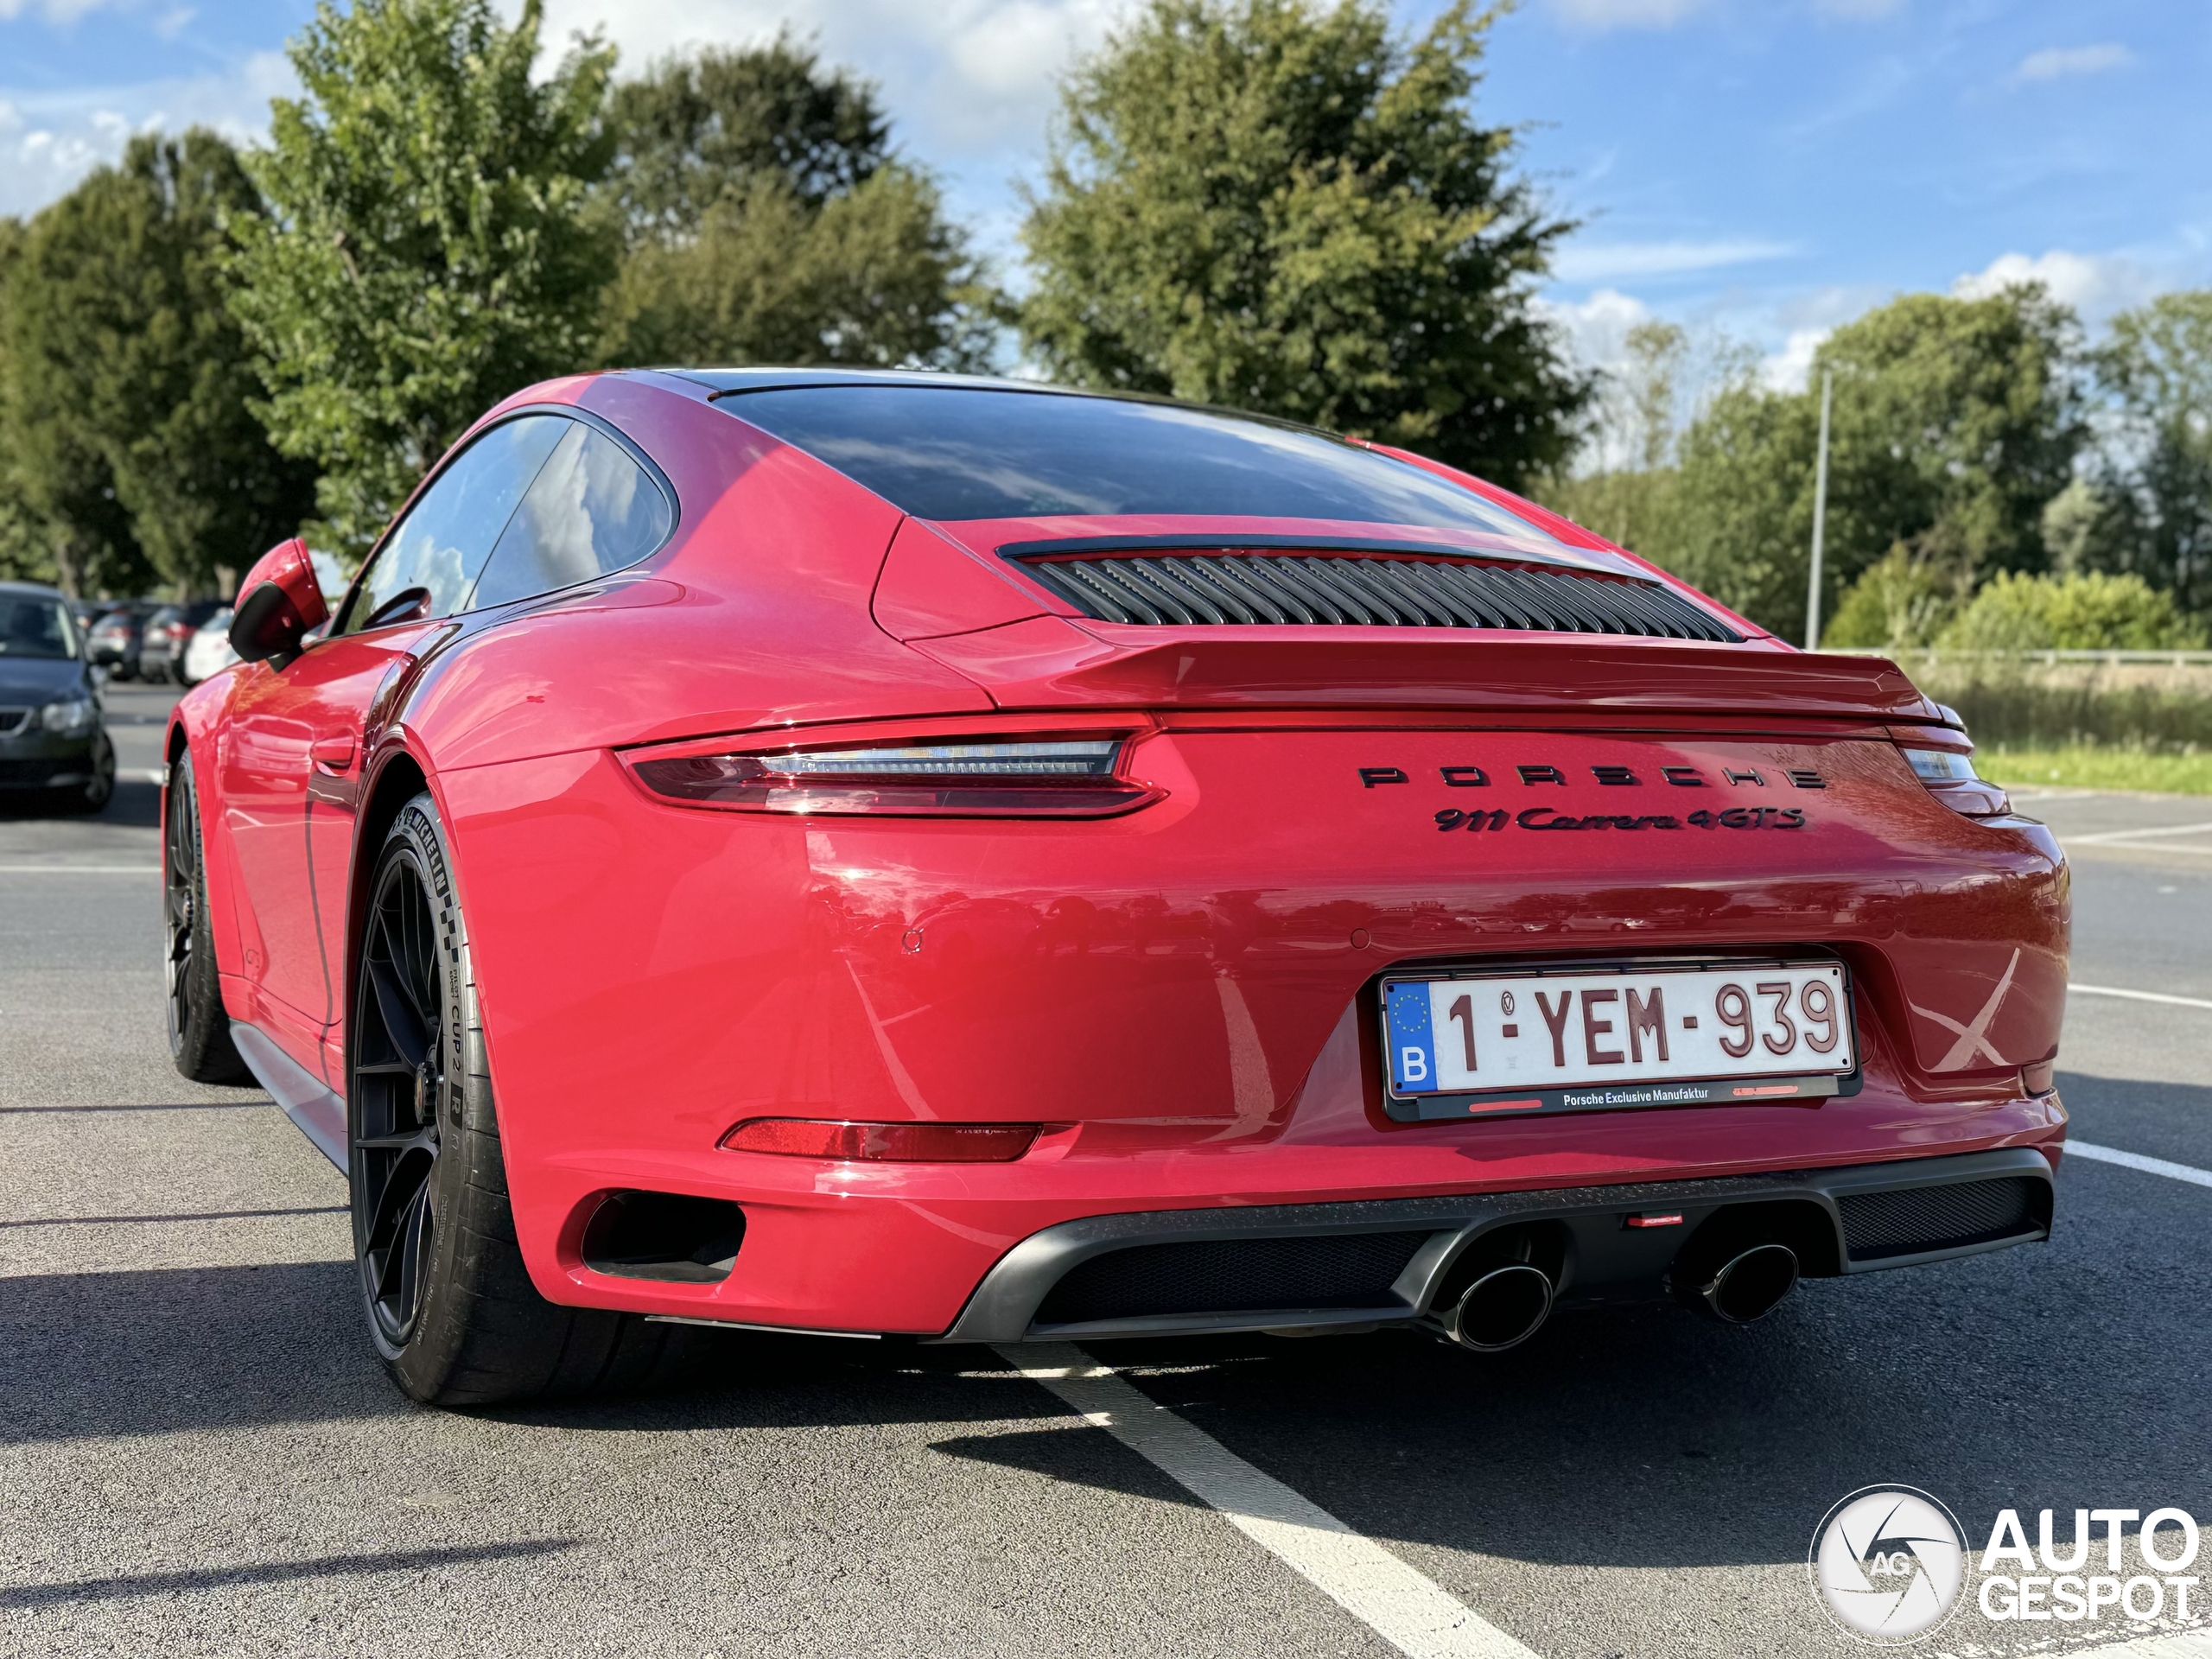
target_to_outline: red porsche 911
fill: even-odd
[[[1555,1308],[1667,1296],[1728,1322],[1756,1320],[1808,1276],[1926,1263],[2047,1237],[2065,1114],[2052,1088],[2069,949],[2069,873],[2054,838],[1976,775],[1960,723],[1884,660],[1801,653],[1639,559],[1525,500],[1417,455],[1211,409],[931,374],[751,371],[609,373],[540,385],[491,410],[427,479],[331,611],[300,543],[275,549],[245,578],[232,630],[242,661],[186,696],[169,729],[165,841],[169,1037],[188,1077],[258,1080],[349,1179],[360,1299],[375,1348],[416,1399],[473,1403],[639,1376],[685,1323],[957,1343],[1409,1326],[1480,1351],[1528,1338]]]

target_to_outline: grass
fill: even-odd
[[[2041,785],[2212,795],[2212,751],[2161,753],[2139,747],[2075,743],[2059,747],[2018,747],[1997,744],[1978,745],[1974,759],[1977,771],[1992,781],[2009,785]]]

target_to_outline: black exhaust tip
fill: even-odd
[[[1793,1290],[1800,1275],[1797,1254],[1780,1243],[1764,1242],[1751,1245],[1727,1259],[1708,1276],[1678,1287],[1685,1300],[1725,1323],[1740,1325],[1753,1323],[1772,1312]]]
[[[1553,1306],[1554,1281],[1539,1268],[1522,1262],[1497,1267],[1476,1279],[1450,1311],[1444,1322],[1446,1333],[1456,1344],[1476,1351],[1494,1352],[1510,1349],[1528,1339],[1542,1325]]]

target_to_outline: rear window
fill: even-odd
[[[1478,531],[1549,544],[1550,537],[1479,496],[1408,465],[1328,437],[1261,422],[1178,407],[1099,397],[953,387],[842,385],[760,391],[725,398],[728,411],[823,461],[912,515],[938,521],[1062,515],[1228,515],[1331,519]]]

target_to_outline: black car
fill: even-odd
[[[113,747],[103,726],[97,688],[67,600],[55,588],[0,581],[0,802],[35,801],[67,810],[97,811],[105,805],[113,790],[115,766]]]
[[[223,601],[211,599],[165,607],[153,613],[143,628],[137,664],[138,677],[149,682],[183,682],[182,658],[194,635],[224,604]]]

